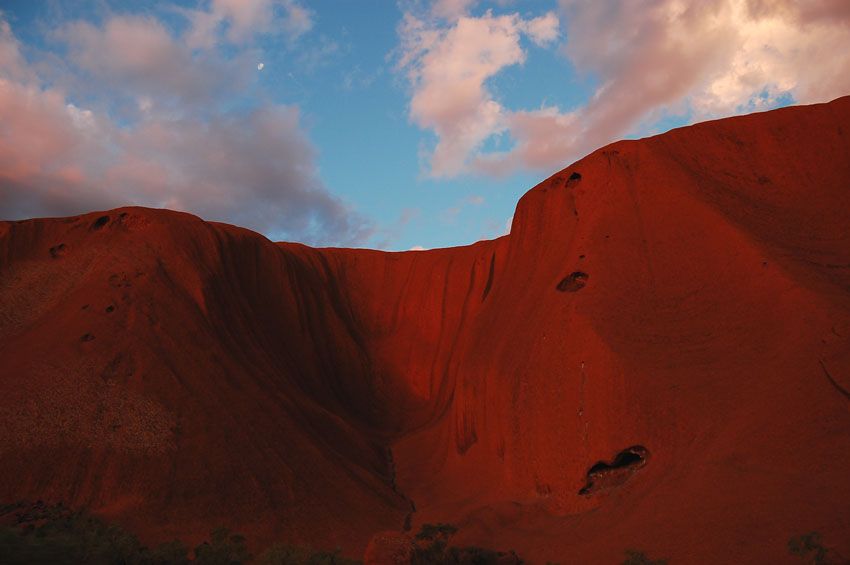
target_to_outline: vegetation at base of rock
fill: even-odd
[[[665,558],[655,559],[651,559],[643,552],[637,551],[630,549],[626,549],[625,553],[627,557],[622,563],[622,565],[668,565],[668,560]]]
[[[795,555],[803,559],[808,563],[819,564],[823,564],[828,563],[827,558],[827,550],[823,547],[821,535],[818,531],[814,531],[807,533],[794,536],[788,540],[788,550],[791,555]]]
[[[819,565],[850,565],[850,560],[846,560],[824,547],[821,534],[817,531],[797,535],[790,538],[787,544],[789,553],[802,559],[805,563]]]
[[[415,537],[416,542],[414,548],[412,563],[416,565],[519,565],[524,562],[512,551],[503,552],[472,546],[459,547],[449,546],[449,538],[457,532],[457,528],[450,524],[439,523],[435,524],[424,524],[419,532]]]
[[[308,548],[279,544],[271,546],[255,560],[247,548],[245,536],[230,533],[227,528],[219,528],[210,533],[210,539],[193,548],[184,545],[178,540],[162,543],[155,550],[142,546],[135,535],[115,525],[107,525],[94,517],[60,504],[49,505],[40,501],[29,505],[23,503],[0,505],[0,563],[7,565],[237,565],[256,562],[265,565],[355,565],[361,562],[341,557],[338,552],[314,551]]]
[[[349,559],[339,555],[339,549],[333,552],[321,551],[314,552],[311,548],[307,547],[296,546],[288,544],[275,544],[267,549],[257,560],[260,565],[356,565],[361,563],[361,561]]]

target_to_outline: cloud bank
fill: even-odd
[[[374,232],[373,223],[331,194],[322,183],[316,166],[317,154],[300,122],[298,107],[247,97],[256,67],[248,45],[253,35],[274,27],[294,39],[311,29],[310,13],[294,2],[214,0],[205,11],[185,12],[189,25],[184,36],[174,36],[154,17],[113,15],[97,26],[84,22],[69,22],[58,29],[53,39],[66,48],[69,81],[41,76],[23,56],[19,42],[0,13],[0,213],[3,219],[71,214],[125,205],[164,207],[191,212],[210,220],[236,223],[276,238],[301,241],[313,245],[362,245]],[[220,47],[223,41],[230,46],[227,56]]]
[[[518,14],[494,16],[491,10],[477,16],[469,15],[476,3],[471,0],[439,0],[428,13],[410,8],[399,28],[398,68],[407,76],[411,90],[409,118],[421,128],[433,132],[437,139],[427,158],[430,176],[451,177],[466,173],[500,176],[524,170],[539,171],[558,169],[598,147],[629,134],[650,132],[660,119],[670,114],[689,116],[693,121],[773,108],[783,99],[803,103],[826,101],[850,92],[850,4],[842,0],[707,0],[699,3],[676,0],[614,0],[603,2],[560,0],[558,13],[527,20]],[[582,107],[564,109],[552,104],[530,109],[505,107],[488,85],[488,79],[526,60],[528,42],[558,50],[579,72],[598,81],[594,97]],[[486,140],[507,133],[512,144],[508,151],[484,151]],[[542,100],[547,85],[540,84]]]

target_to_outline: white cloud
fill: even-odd
[[[456,17],[439,20],[408,12],[399,30],[401,42],[399,63],[411,83],[410,117],[420,127],[434,132],[438,140],[429,161],[432,176],[453,176],[470,172],[499,176],[522,170],[544,171],[560,168],[598,147],[634,132],[650,132],[656,120],[670,114],[689,115],[695,120],[772,108],[785,96],[801,103],[823,102],[850,92],[850,3],[839,0],[706,0],[698,3],[679,0],[614,0],[607,2],[560,0],[560,27],[554,13],[526,20],[515,14],[470,16],[468,2],[441,2],[447,14],[453,5]],[[513,65],[522,64],[527,55],[520,40],[523,36],[540,45],[553,45],[561,29],[566,33],[562,51],[578,72],[599,82],[595,95],[582,106],[566,110],[552,103],[529,109],[507,107],[488,86],[488,80]],[[483,151],[485,140],[507,133],[513,145],[505,151]],[[541,81],[540,100],[552,98]]]

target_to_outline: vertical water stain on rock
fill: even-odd
[[[494,276],[495,260],[495,252],[491,258],[488,279],[484,289],[482,299],[482,303],[486,299],[491,289],[493,281]]]

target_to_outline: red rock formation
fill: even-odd
[[[0,500],[43,498],[84,506],[140,531],[148,541],[178,536],[191,543],[222,523],[261,543],[286,539],[361,555],[374,532],[437,521],[458,525],[457,541],[516,551],[532,562],[618,562],[629,547],[680,562],[784,562],[790,536],[813,530],[848,555],[850,439],[850,98],[684,127],[656,137],[608,145],[541,183],[520,199],[510,236],[461,248],[398,253],[274,244],[255,233],[173,212],[132,207],[71,218],[0,222]]]

